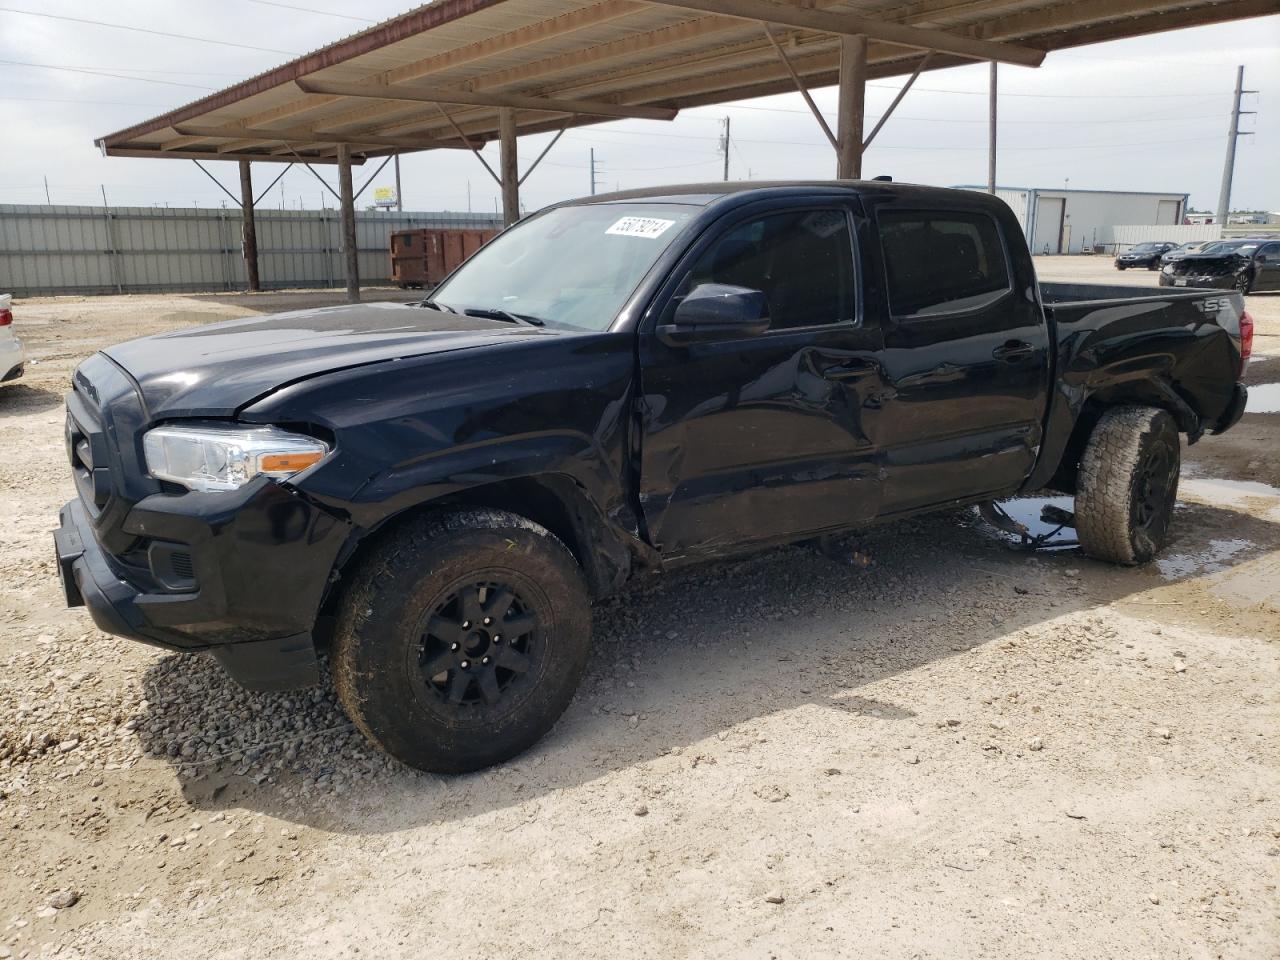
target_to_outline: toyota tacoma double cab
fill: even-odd
[[[487,244],[420,303],[350,305],[225,322],[128,342],[92,356],[77,368],[67,400],[66,446],[79,495],[63,508],[55,545],[69,605],[85,604],[102,630],[174,650],[211,652],[240,683],[263,690],[316,684],[326,653],[339,698],[361,731],[400,761],[429,771],[465,771],[508,759],[546,734],[570,701],[590,655],[591,603],[641,575],[960,505],[987,503],[1049,486],[1075,494],[1076,535],[1087,555],[1121,564],[1145,563],[1162,548],[1173,514],[1182,444],[1230,428],[1243,413],[1251,324],[1236,293],[1038,283],[1022,232],[1009,207],[989,195],[880,182],[844,181],[672,187],[564,202],[523,220]]]

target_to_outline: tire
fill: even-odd
[[[1146,406],[1123,406],[1107,411],[1096,425],[1080,460],[1075,501],[1076,530],[1082,550],[1091,557],[1125,565],[1148,563],[1165,545],[1176,499],[1180,462],[1180,442],[1176,423],[1166,411]]]
[[[1154,271],[1158,269],[1160,265],[1158,261],[1147,263],[1147,267],[1149,271]]]
[[[1124,265],[1117,265],[1116,269],[1122,272],[1126,270],[1128,268]]]
[[[1234,286],[1236,291],[1242,295],[1245,295],[1251,292],[1253,284],[1253,277],[1246,273],[1243,273],[1238,276]]]
[[[341,606],[331,660],[338,698],[357,727],[385,752],[411,767],[438,773],[463,773],[502,762],[527,749],[551,729],[570,702],[585,670],[590,649],[591,620],[588,596],[578,565],[564,544],[542,526],[501,510],[473,509],[415,518],[393,532],[363,561]]]

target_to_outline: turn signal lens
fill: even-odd
[[[303,453],[285,453],[265,454],[260,457],[258,463],[260,472],[270,474],[290,474],[298,472],[319,462],[325,456],[322,451],[315,450]]]

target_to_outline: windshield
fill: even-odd
[[[1250,255],[1257,249],[1258,243],[1244,244],[1238,242],[1228,241],[1214,243],[1204,249],[1201,253],[1213,255],[1223,255],[1231,253]]]
[[[600,331],[608,329],[646,272],[701,208],[688,204],[612,203],[560,207],[515,225],[484,246],[440,287],[428,301],[456,311],[503,311],[517,317],[534,319],[552,327],[561,326]]]

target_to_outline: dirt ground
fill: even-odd
[[[33,359],[25,379],[0,395],[0,957],[278,957],[979,958],[1268,958],[1280,953],[1280,412],[1249,412],[1236,430],[1188,448],[1174,542],[1156,565],[1118,569],[1068,551],[1016,553],[966,511],[879,528],[861,540],[875,563],[862,571],[798,546],[651,580],[597,608],[595,659],[580,694],[554,732],[528,754],[494,770],[458,778],[414,774],[380,757],[350,727],[327,688],[283,695],[245,694],[202,656],[176,656],[97,633],[85,612],[63,607],[48,533],[72,489],[62,449],[62,396],[74,365],[100,345],[191,324],[338,299],[327,293],[38,299],[15,304],[16,323]],[[1250,382],[1280,383],[1280,294],[1248,298],[1260,328]],[[1107,260],[1041,258],[1044,278],[1117,281]],[[1123,282],[1154,283],[1155,274],[1133,272]]]

